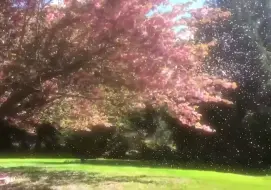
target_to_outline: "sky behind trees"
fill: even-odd
[[[195,0],[195,2],[189,7],[192,9],[201,8],[204,4],[206,0]],[[175,4],[184,3],[190,2],[193,0],[170,0],[171,3]],[[170,6],[161,6],[159,9],[158,7],[159,11],[164,11],[162,12],[167,11],[165,12],[170,11],[171,11],[172,7]],[[185,14],[184,16],[189,16],[187,17],[191,16],[189,14]],[[151,12],[148,14],[150,15],[153,13]]]
[[[191,8],[198,8],[202,7],[205,1],[206,0],[196,0],[195,4],[194,2],[193,5],[192,4]],[[187,0],[170,0],[170,2],[178,4],[176,3],[185,3],[189,1]]]

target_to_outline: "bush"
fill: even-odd
[[[117,134],[113,139],[109,140],[107,147],[107,150],[105,154],[104,155],[105,157],[110,158],[118,159],[122,159],[126,157],[126,154],[129,148],[128,141],[127,139],[120,134]]]
[[[105,153],[107,149],[107,145],[109,140],[112,140],[113,136],[115,133],[115,127],[109,128],[108,128],[101,126],[95,126],[89,131],[76,131],[72,132],[72,131],[66,133],[66,146],[75,156],[87,158],[95,158],[100,157]]]

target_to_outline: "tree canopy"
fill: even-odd
[[[236,83],[208,74],[202,70],[203,59],[208,55],[209,48],[215,42],[203,43],[196,43],[192,40],[185,41],[178,38],[178,32],[174,31],[174,27],[187,24],[189,31],[196,31],[195,23],[218,22],[227,18],[229,14],[218,9],[203,8],[193,12],[191,18],[183,18],[178,16],[189,11],[186,4],[174,5],[172,11],[163,13],[156,10],[158,6],[170,3],[162,0],[153,0],[149,1],[141,0],[87,0],[83,1],[75,0],[66,1],[61,5],[53,5],[47,0],[2,0],[0,4],[0,28],[0,51],[0,95],[1,99],[0,110],[0,116],[12,118],[19,121],[25,121],[29,119],[39,119],[48,114],[57,119],[69,118],[69,122],[76,127],[85,126],[95,123],[107,123],[127,110],[144,108],[146,103],[156,106],[166,105],[173,116],[179,119],[180,123],[189,126],[195,126],[211,132],[213,131],[210,127],[200,123],[201,115],[196,109],[196,105],[202,102],[217,102],[232,103],[221,95],[223,89],[236,89]],[[150,17],[146,16],[151,10],[155,11]]]

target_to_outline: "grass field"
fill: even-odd
[[[86,163],[82,164],[73,159],[36,159],[32,158],[16,159],[0,158],[0,172],[8,173],[12,178],[12,182],[1,188],[6,190],[11,189],[20,190],[27,189],[25,190],[37,189],[41,190],[50,189],[68,190],[71,189],[78,190],[82,189],[113,190],[146,190],[216,190],[267,190],[271,189],[271,178],[263,174],[245,175],[202,170],[182,169],[173,169],[169,167],[161,166],[144,162],[132,161],[102,160],[90,160]]]

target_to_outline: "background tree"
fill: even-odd
[[[217,117],[214,125],[220,128],[222,138],[239,152],[240,156],[238,161],[257,162],[269,162],[270,150],[269,144],[270,140],[270,96],[270,53],[268,47],[269,34],[270,28],[268,24],[270,16],[270,1],[266,0],[256,1],[236,1],[218,0],[216,1],[208,1],[209,6],[231,12],[231,18],[219,24],[208,25],[199,24],[198,27],[201,28],[196,36],[198,42],[206,43],[215,40],[217,41],[217,45],[213,47],[205,63],[205,68],[207,72],[236,81],[239,85],[238,89],[233,94],[229,94],[228,98],[235,102],[235,108],[230,112],[226,109],[217,105],[212,108],[212,113],[220,113],[220,119]],[[249,160],[242,158],[242,154],[249,152]],[[227,136],[231,136],[232,140],[227,140]]]

